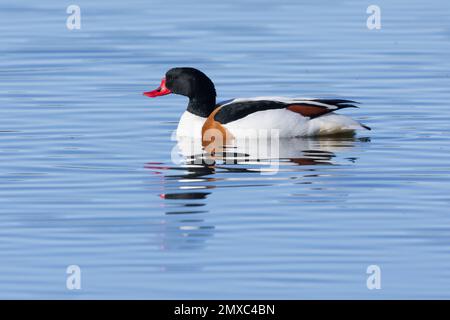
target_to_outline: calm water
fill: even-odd
[[[363,298],[450,298],[450,25],[448,1],[375,1],[382,9],[382,30],[369,30],[366,25],[368,1],[322,1],[316,4],[303,4],[298,1],[194,1],[128,1],[124,4],[83,0],[58,2],[44,0],[0,3],[0,298]],[[270,162],[223,163],[220,158],[214,166],[195,166],[172,163],[171,154],[178,143],[170,138],[187,100],[177,95],[151,100],[140,94],[156,87],[167,69],[174,66],[193,66],[203,70],[215,80],[220,100],[240,96],[277,95],[351,98],[362,102],[362,109],[342,111],[374,128],[353,138],[296,139],[284,145],[277,174],[263,175]],[[82,291],[66,290],[66,268],[74,263],[82,269]],[[70,31],[66,28],[66,7],[74,2],[81,7],[82,29]],[[382,269],[381,291],[366,289],[366,268],[374,263]]]

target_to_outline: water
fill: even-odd
[[[68,2],[45,1],[0,3],[0,242],[0,298],[287,298],[450,298],[450,183],[450,59],[449,3],[445,1],[376,1],[382,11],[382,30],[368,30],[366,8],[371,2],[352,1],[309,4],[296,1],[230,1],[215,3],[208,1],[128,1],[123,4],[101,1],[77,0],[82,16],[81,30],[68,31],[65,25]],[[177,143],[170,137],[186,104],[185,97],[169,96],[151,100],[140,94],[156,87],[167,69],[174,66],[193,66],[204,70],[215,82],[220,99],[264,95],[339,97],[362,101],[361,109],[341,111],[374,128],[353,138],[297,139],[289,143],[276,174],[261,174],[271,163],[224,163],[219,159],[214,166],[185,166],[171,162],[171,153]],[[82,290],[66,290],[66,267],[75,264],[82,269]],[[367,266],[378,265],[382,271],[381,290],[367,290]]]

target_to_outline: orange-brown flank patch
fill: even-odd
[[[234,138],[232,134],[219,122],[215,121],[214,117],[217,112],[222,108],[218,107],[211,113],[205,122],[202,128],[202,144],[204,148],[205,146],[205,151],[210,152],[216,152],[221,151],[226,142],[230,141]]]

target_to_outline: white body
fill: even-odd
[[[336,134],[341,133],[350,133],[360,129],[364,129],[360,123],[346,116],[337,114],[331,112],[322,116],[312,119],[305,117],[298,113],[285,109],[272,109],[253,113],[242,118],[223,125],[236,138],[243,137],[247,137],[265,132],[270,133],[277,129],[279,138],[285,138],[315,136]],[[202,127],[206,119],[185,111],[180,119],[177,131],[177,137],[186,137],[201,138],[202,132]],[[298,101],[305,100],[304,98],[300,99],[294,99],[279,97],[258,97],[247,99],[236,99],[229,102],[267,100],[274,100],[288,103]],[[321,105],[319,102],[314,104]]]
[[[257,112],[249,115],[243,118],[224,125],[234,137],[248,136],[250,131],[259,131],[261,132],[273,130],[277,130],[279,137],[283,138],[327,135],[352,132],[358,129],[362,129],[361,125],[349,117],[333,113],[328,114],[312,119],[303,116],[297,113],[284,109],[276,109]]]
[[[201,138],[202,134],[202,129],[203,125],[207,118],[204,118],[193,114],[188,111],[185,111],[180,118],[176,133],[177,137],[182,137]]]

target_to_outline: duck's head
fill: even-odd
[[[206,117],[214,110],[216,97],[216,91],[213,83],[202,71],[189,67],[171,68],[162,80],[160,86],[156,89],[152,91],[144,92],[144,95],[152,98],[173,93],[185,96],[189,98],[188,112],[189,111],[200,116]]]

